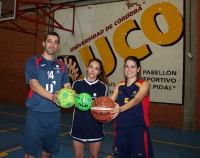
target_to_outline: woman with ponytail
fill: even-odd
[[[71,130],[70,135],[71,136],[73,145],[75,158],[83,158],[84,156],[84,147],[87,142],[89,144],[90,158],[98,158],[101,146],[102,141],[104,137],[104,133],[103,124],[95,120],[92,115],[90,110],[88,111],[82,111],[75,107],[74,111]],[[101,96],[107,96],[108,92],[108,80],[104,70],[103,64],[102,63],[100,59],[94,58],[89,61],[87,69],[87,75],[88,76],[83,79],[75,81],[72,85],[73,89],[75,90],[77,94],[82,93],[87,93],[91,95],[93,100]]]

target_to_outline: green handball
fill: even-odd
[[[57,95],[58,103],[60,106],[60,107],[64,108],[68,108],[72,107],[75,103],[76,99],[76,94],[72,89],[68,88],[62,88],[58,93]]]
[[[75,104],[78,109],[82,111],[89,111],[87,110],[91,109],[92,101],[92,97],[87,93],[80,93],[77,98]]]

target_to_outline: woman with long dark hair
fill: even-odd
[[[84,156],[84,149],[85,143],[89,143],[90,158],[98,158],[101,146],[102,140],[104,138],[104,134],[103,123],[101,123],[95,120],[92,115],[90,110],[88,111],[81,111],[77,108],[75,108],[74,111],[74,115],[70,135],[72,139],[75,156],[75,158],[83,158]],[[95,58],[90,60],[87,69],[87,75],[88,76],[83,79],[75,81],[72,85],[73,89],[75,90],[77,94],[82,93],[87,93],[91,95],[93,100],[101,96],[106,96],[108,92],[108,80],[104,70],[103,64],[102,64],[101,60]]]

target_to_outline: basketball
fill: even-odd
[[[75,104],[78,109],[82,111],[87,111],[91,108],[92,102],[92,97],[87,93],[80,93],[77,98]]]
[[[62,88],[58,93],[57,95],[58,103],[60,106],[60,107],[64,108],[68,108],[72,107],[75,103],[76,98],[76,94],[72,89],[68,88]]]
[[[108,122],[112,120],[112,113],[111,115],[110,110],[112,110],[115,106],[114,102],[111,98],[104,96],[102,96],[97,98],[93,101],[91,109],[92,116],[95,117],[93,118],[100,122],[104,123]]]

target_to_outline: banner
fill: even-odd
[[[59,59],[66,58],[74,58],[79,69],[77,77],[73,77],[71,81],[86,77],[86,69],[89,60],[94,57],[101,59],[103,62],[106,73],[109,78],[110,86],[110,93],[111,95],[116,84],[124,79],[124,71],[123,73],[124,59],[128,56],[137,56],[141,61],[141,76],[151,84],[150,90],[151,102],[165,103],[182,104],[182,98],[183,92],[182,88],[183,84],[183,55],[184,51],[183,46],[183,36],[184,20],[183,11],[184,5],[183,0],[170,0],[166,1],[158,0],[145,1],[139,0],[130,0],[111,3],[95,5],[80,7],[76,7],[75,18],[75,33],[73,34],[69,32],[57,29],[54,30],[61,36],[61,44],[59,52]],[[73,9],[69,9],[59,10],[55,12],[54,18],[65,27],[72,28]]]

